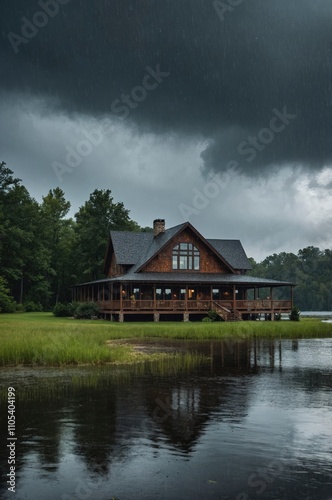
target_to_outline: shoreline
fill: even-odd
[[[254,338],[266,340],[325,338],[332,338],[332,323],[316,319],[303,319],[298,322],[284,321],[260,321],[218,322],[206,323],[202,322],[182,323],[167,322],[153,323],[113,323],[102,320],[82,320],[74,321],[69,318],[56,318],[50,313],[27,313],[23,314],[1,315],[0,330],[0,367],[39,366],[57,367],[62,366],[107,365],[127,365],[174,356],[176,352],[159,348],[163,341],[222,341],[228,342],[248,340]],[[140,344],[140,348],[133,345]],[[153,341],[154,347],[150,346]]]

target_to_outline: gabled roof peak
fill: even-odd
[[[156,219],[154,223],[160,224],[163,229],[156,234],[153,232],[110,231],[110,241],[108,249],[108,257],[112,246],[118,264],[133,266],[130,272],[138,272],[164,247],[176,236],[189,227],[196,236],[200,238],[209,248],[223,260],[230,269],[230,271],[251,269],[250,264],[243,248],[239,240],[205,239],[189,221],[179,224],[168,229],[165,229],[165,219]]]

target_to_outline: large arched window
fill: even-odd
[[[200,264],[200,257],[199,250],[193,244],[189,243],[179,243],[173,248],[172,259],[172,268],[175,270],[199,270]]]

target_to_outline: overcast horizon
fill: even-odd
[[[332,2],[328,0],[227,0],[223,1],[189,0],[122,0],[89,2],[85,0],[18,0],[0,5],[2,42],[0,51],[0,157],[39,202],[49,190],[59,186],[72,204],[71,217],[95,189],[111,189],[115,202],[122,201],[133,219],[143,226],[151,226],[154,218],[165,218],[167,228],[189,220],[205,238],[240,239],[247,254],[259,261],[274,253],[295,252],[310,245],[332,249],[332,140]]]

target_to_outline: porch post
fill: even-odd
[[[120,287],[120,310],[121,312],[123,308],[122,299],[123,301],[122,296],[123,286],[121,282]]]
[[[233,287],[233,313],[236,309],[236,288],[234,284]]]
[[[153,308],[155,312],[156,310],[156,286],[154,283],[153,288]]]
[[[271,321],[274,321],[275,317],[274,312],[274,308],[273,291],[273,287],[270,287],[271,306]]]
[[[186,285],[185,300],[185,311],[188,311],[188,285]]]

